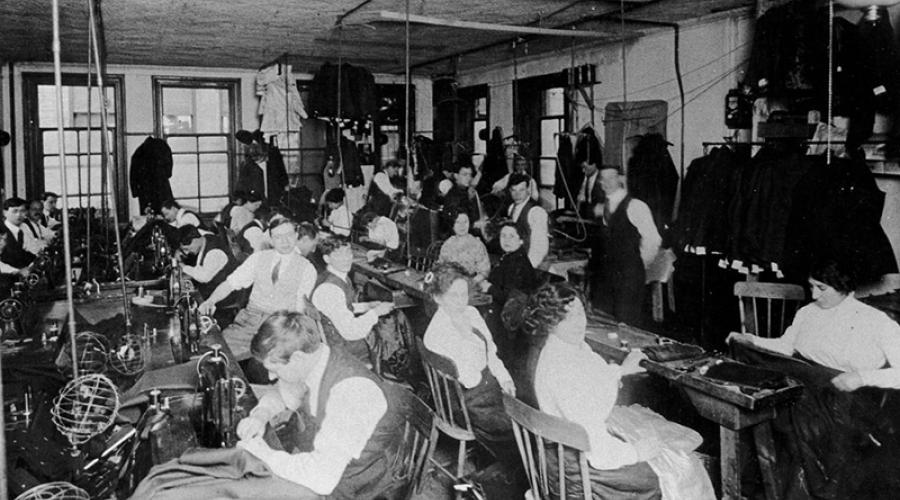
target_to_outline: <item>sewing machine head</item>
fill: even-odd
[[[237,440],[236,427],[240,410],[239,401],[246,391],[246,384],[242,379],[229,376],[228,371],[229,360],[221,351],[221,346],[213,344],[212,351],[205,354],[198,360],[197,369],[199,380],[198,392],[202,395],[202,406],[200,442],[203,446],[218,448],[229,448],[234,446]]]

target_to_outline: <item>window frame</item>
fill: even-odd
[[[227,159],[228,183],[227,192],[223,196],[230,197],[238,178],[237,148],[235,134],[240,129],[241,101],[241,80],[237,78],[215,78],[155,75],[150,79],[153,91],[153,115],[155,135],[165,140],[171,137],[189,138],[194,137],[198,143],[198,147],[196,152],[197,162],[198,189],[196,198],[190,198],[198,200],[221,198],[223,195],[203,196],[200,186],[200,166],[199,157],[203,154],[225,154]],[[165,134],[163,120],[163,91],[167,88],[198,89],[223,89],[229,91],[228,100],[230,120],[228,133],[187,133]],[[226,149],[222,151],[199,151],[199,140],[203,137],[218,137],[223,135],[226,139]],[[201,215],[214,215],[218,210],[211,211],[200,211]]]

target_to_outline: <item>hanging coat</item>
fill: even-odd
[[[141,213],[145,212],[148,207],[155,213],[159,213],[162,201],[174,198],[169,181],[172,174],[173,160],[171,150],[165,140],[150,136],[136,149],[132,156],[129,180],[132,196],[138,198]]]
[[[629,192],[632,196],[645,202],[650,209],[658,230],[662,235],[671,222],[678,183],[678,174],[672,159],[668,151],[668,143],[660,134],[650,133],[642,136],[635,147],[633,154],[628,163],[627,179]]]

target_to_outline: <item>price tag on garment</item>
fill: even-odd
[[[697,247],[696,250],[697,255],[706,255],[706,251],[705,247],[704,247],[700,246],[702,247]]]
[[[878,96],[887,92],[886,88],[882,85],[877,86],[872,89],[874,95]]]
[[[740,270],[743,266],[744,268],[742,261],[738,260],[734,260],[733,262],[732,260],[731,268],[735,270]]]

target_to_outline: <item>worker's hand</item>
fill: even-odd
[[[485,280],[482,281],[478,283],[478,287],[479,286],[481,291],[485,293],[487,293],[490,288],[492,285],[489,281]]]
[[[648,436],[636,441],[633,445],[637,452],[638,457],[640,461],[647,461],[659,455],[664,445],[656,436]]]
[[[215,313],[216,309],[216,305],[208,300],[202,302],[198,307],[198,312],[202,315],[211,316]]]
[[[753,344],[754,335],[745,333],[735,332],[731,332],[726,339],[726,343],[730,344],[733,342],[740,342]]]
[[[831,381],[834,386],[838,389],[845,392],[851,392],[858,389],[864,385],[861,375],[857,372],[846,372],[834,377]]]
[[[242,439],[236,443],[236,446],[243,449],[248,452],[261,459],[269,453],[271,449],[260,436],[254,438],[246,439]]]
[[[239,422],[237,426],[236,431],[238,438],[242,440],[254,439],[263,435],[267,422],[258,416],[248,415]]]
[[[391,302],[380,302],[371,309],[379,316],[383,316],[391,312],[394,308],[394,304]]]
[[[516,395],[516,388],[514,383],[511,379],[500,384],[500,389],[505,393],[514,396]]]
[[[647,356],[640,350],[631,350],[621,364],[622,370],[622,374],[625,375],[644,372],[646,370],[640,365],[641,361],[646,360]]]

